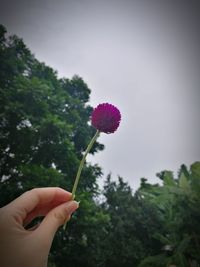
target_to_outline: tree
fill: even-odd
[[[144,199],[143,200],[138,192],[133,195],[131,188],[127,183],[123,181],[123,178],[119,177],[117,182],[112,181],[110,174],[107,178],[104,188],[104,192],[105,200],[102,204],[103,209],[109,214],[110,220],[107,226],[107,236],[104,242],[106,245],[105,247],[110,249],[104,251],[104,255],[106,255],[105,266],[118,267],[118,266],[125,267],[138,266],[140,260],[151,253],[153,248],[156,248],[160,242],[152,238],[151,232],[156,230],[159,225],[159,220],[157,210]]]
[[[0,31],[0,53],[1,57],[0,70],[0,115],[1,119],[0,126],[0,151],[1,155],[0,166],[1,187],[6,188],[7,193],[7,197],[0,200],[3,205],[22,192],[36,186],[59,185],[66,188],[71,188],[80,158],[95,130],[88,124],[92,108],[87,103],[89,100],[90,90],[80,77],[74,76],[71,80],[67,79],[58,79],[57,74],[53,69],[38,61],[31,53],[22,40],[15,36],[5,37],[6,31],[2,25]],[[82,185],[86,189],[95,187],[96,176],[92,176],[94,171],[99,168],[88,164],[85,168],[85,174],[90,169],[90,179],[94,180],[88,184],[84,181]],[[104,147],[97,142],[92,151],[93,154]]]
[[[189,171],[185,165],[182,165],[178,173],[178,177],[174,178],[173,173],[169,171],[164,171],[157,175],[163,180],[163,186],[156,186],[152,185],[144,186],[140,189],[142,195],[146,198],[156,207],[159,212],[163,227],[154,233],[151,234],[160,241],[162,245],[160,248],[160,252],[154,253],[156,254],[144,259],[139,266],[143,267],[148,266],[169,266],[173,264],[177,266],[199,266],[200,262],[199,252],[200,250],[200,232],[199,227],[200,213],[199,209],[200,201],[199,195],[200,189],[200,162],[192,164]]]
[[[4,205],[25,191],[35,187],[58,186],[71,190],[74,179],[82,154],[95,131],[89,122],[92,107],[88,105],[90,90],[82,78],[75,76],[71,79],[58,79],[56,71],[40,62],[34,57],[21,39],[16,36],[6,37],[6,29],[0,25],[0,145],[0,204]],[[65,250],[70,254],[73,267],[80,263],[77,259],[77,251],[82,255],[82,263],[93,262],[94,258],[89,252],[92,243],[84,244],[86,235],[88,240],[94,240],[94,229],[108,219],[94,202],[98,193],[97,178],[101,176],[101,168],[86,162],[77,194],[77,199],[82,199],[81,207],[79,215],[74,216],[73,223],[69,223],[67,231],[60,230],[57,234],[51,253],[52,265],[54,262],[58,266],[65,266]],[[92,154],[104,148],[97,141],[91,152]],[[87,256],[83,254],[88,251]],[[70,239],[70,243],[65,242]],[[58,257],[62,251],[62,256]]]

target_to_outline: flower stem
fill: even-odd
[[[95,134],[91,140],[84,154],[79,166],[75,180],[72,191],[72,199],[76,198],[75,197],[76,190],[79,182],[82,169],[86,158],[94,143],[98,137],[99,135],[99,131],[97,130]]]
[[[89,144],[86,149],[79,166],[75,180],[72,190],[72,199],[75,199],[76,190],[79,182],[82,169],[83,169],[84,163],[88,153],[89,153],[94,143],[98,137],[100,133],[100,132],[98,129],[95,134],[91,140]],[[66,227],[66,222],[63,227],[64,231]]]

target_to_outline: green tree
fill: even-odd
[[[160,242],[156,240],[151,236],[151,232],[156,230],[160,225],[159,218],[157,214],[157,210],[144,199],[141,196],[138,191],[133,195],[131,188],[120,176],[117,182],[111,180],[110,174],[107,178],[104,188],[104,193],[105,199],[102,206],[109,215],[110,219],[107,229],[108,234],[104,242],[106,245],[105,247],[110,249],[105,250],[104,254],[106,258],[104,266],[119,267],[117,266],[126,267],[137,266],[141,260],[152,252],[152,250],[159,246]]]
[[[200,262],[199,252],[200,250],[200,232],[199,227],[200,213],[199,209],[200,201],[200,162],[197,162],[192,164],[190,170],[187,169],[185,165],[182,165],[178,173],[178,177],[176,179],[171,171],[164,171],[158,174],[163,183],[161,186],[147,185],[143,185],[140,190],[141,194],[151,203],[156,207],[159,212],[163,227],[154,233],[151,234],[160,241],[162,245],[160,248],[160,252],[156,252],[149,257],[143,260],[139,266],[143,267],[148,266],[168,266],[173,265],[185,267],[188,266],[199,266]]]
[[[56,71],[40,62],[34,57],[21,39],[16,36],[6,37],[6,29],[0,25],[0,143],[0,204],[4,205],[25,191],[35,187],[52,186],[58,186],[71,190],[76,172],[83,152],[95,131],[89,122],[92,107],[88,105],[90,90],[82,78],[75,76],[71,79],[58,79]],[[98,166],[86,162],[77,194],[77,200],[82,199],[80,211],[68,226],[67,231],[60,230],[57,234],[50,256],[50,264],[56,264],[56,266],[66,266],[66,260],[71,259],[70,266],[80,266],[80,261],[85,266],[96,261],[95,257],[89,252],[96,249],[95,234],[96,228],[107,221],[107,217],[98,206],[95,200],[98,194],[97,178],[101,176],[101,170]],[[94,153],[104,148],[97,141],[90,153]]]
[[[95,130],[89,124],[90,114],[92,109],[87,103],[89,100],[90,90],[80,77],[74,76],[71,80],[67,79],[58,79],[57,74],[53,69],[38,61],[31,53],[22,40],[15,36],[5,38],[6,30],[2,25],[0,28],[0,54],[1,58],[0,67],[0,151],[1,156],[0,165],[1,188],[6,190],[7,197],[0,196],[2,205],[9,201],[22,192],[36,186],[45,186],[59,185],[66,188],[71,188],[81,156]],[[96,176],[92,173],[99,174],[98,167],[87,164],[83,175],[90,174],[89,180],[84,180],[80,186],[85,190],[94,189],[96,185]],[[93,153],[104,148],[101,144],[96,143],[92,151]]]

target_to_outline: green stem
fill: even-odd
[[[88,153],[89,153],[94,143],[98,137],[100,133],[98,129],[95,134],[91,140],[88,146],[87,147],[85,152],[80,163],[77,173],[74,184],[72,190],[72,199],[75,199],[75,195],[77,187],[79,182],[82,169],[83,169],[84,163]],[[66,227],[66,222],[63,227],[64,231]]]
[[[91,140],[84,154],[79,166],[75,180],[72,191],[72,199],[76,198],[75,197],[76,190],[80,179],[81,172],[83,168],[84,163],[88,153],[89,153],[94,143],[98,137],[100,132],[97,130],[95,134]]]

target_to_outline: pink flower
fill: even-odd
[[[96,128],[97,130],[95,134],[88,145],[80,163],[75,180],[72,190],[72,199],[76,198],[75,197],[76,190],[79,182],[82,169],[87,155],[90,151],[93,145],[99,136],[101,131],[102,132],[107,133],[107,134],[115,132],[119,126],[121,119],[121,115],[119,110],[114,105],[107,103],[102,103],[104,104],[100,104],[93,110],[92,115],[91,122],[92,120],[92,126]],[[66,224],[65,223],[64,228],[65,229],[66,228]]]
[[[107,103],[103,103],[101,104],[100,104],[93,110],[92,115],[92,123],[93,127],[94,127],[101,132],[107,133],[107,134],[115,132],[119,126],[121,119],[121,115],[119,110],[114,105]]]

